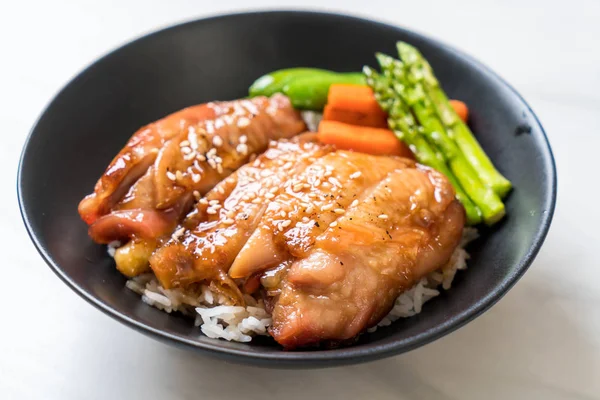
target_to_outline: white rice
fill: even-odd
[[[318,126],[323,117],[321,113],[313,111],[307,111],[302,111],[301,114],[302,119],[303,119],[310,131],[314,131],[313,132],[318,130]]]
[[[255,335],[268,335],[267,330],[271,323],[271,316],[266,312],[263,300],[257,300],[250,296],[245,297],[247,307],[229,305],[225,297],[211,291],[207,285],[201,285],[199,294],[190,294],[180,289],[168,290],[161,287],[152,273],[147,273],[126,281],[126,287],[142,296],[142,300],[147,304],[170,313],[176,311],[195,317],[195,324],[208,337],[240,342],[250,342]],[[423,278],[410,289],[402,293],[396,300],[394,306],[388,315],[381,320],[377,326],[370,328],[367,332],[374,332],[379,327],[387,326],[400,318],[408,318],[420,313],[424,304],[440,294],[440,290],[449,290],[457,271],[466,269],[469,256],[464,247],[479,236],[475,228],[465,228],[460,246],[455,251],[447,265]],[[110,243],[108,253],[113,256],[118,243]]]

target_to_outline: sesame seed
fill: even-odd
[[[200,197],[200,192],[196,190],[193,191],[193,196],[197,199],[201,198]]]
[[[223,145],[223,141],[221,137],[219,136],[214,136],[212,140],[212,144],[216,147],[219,147]]]
[[[349,176],[350,179],[354,179],[358,178],[362,175],[361,171],[356,171],[358,172],[355,172]]]
[[[328,226],[333,227],[337,226],[338,222],[337,224],[337,221],[333,221],[335,222],[329,223],[331,224]]]
[[[192,151],[193,150],[189,147],[185,146],[184,147],[180,147],[182,148],[180,149],[183,154],[187,154],[186,155],[191,153]]]
[[[182,236],[185,231],[185,229],[186,228],[182,227],[178,229],[172,234],[172,238],[175,240],[176,240],[181,236]]]
[[[380,214],[378,217],[378,218],[386,220],[384,219],[388,219],[388,215],[384,214]]]
[[[242,117],[238,119],[237,126],[241,128],[248,126],[250,124],[250,120],[249,119],[245,117]]]
[[[276,187],[272,187],[269,191],[269,192],[274,194],[277,193],[278,189],[278,187],[274,186]]]
[[[185,154],[183,157],[184,160],[189,161],[193,160],[196,156],[196,154],[192,152],[188,154]]]
[[[223,168],[221,163],[217,164],[217,172],[220,174],[224,173],[223,172]]]
[[[190,145],[190,144],[189,140],[184,140],[180,142],[180,147],[186,147]]]
[[[310,188],[310,185],[308,183],[304,183],[303,182],[302,187],[306,189]]]
[[[287,214],[286,213],[284,210],[281,210],[279,214],[282,218],[285,218]]]
[[[350,206],[352,207],[356,207],[359,203],[358,199],[355,199],[351,204]]]
[[[263,201],[259,198],[255,198],[256,199],[252,200],[252,203],[255,204],[259,204]]]
[[[199,200],[199,203],[204,205],[208,205],[208,200],[205,198],[203,198]],[[199,195],[201,194],[197,191],[194,192],[199,194],[197,195]]]
[[[284,229],[285,228],[291,225],[292,221],[290,220],[286,220],[281,223],[281,225]]]
[[[245,135],[241,135],[239,139],[239,143],[243,144],[247,143],[247,136]]]
[[[198,183],[201,179],[201,176],[197,174],[192,174],[192,179],[194,183]]]
[[[315,187],[317,187],[321,185],[321,180],[319,179],[317,179],[314,184]]]
[[[234,220],[230,218],[226,218],[223,222],[224,224],[229,225],[233,224],[235,222]]]
[[[232,210],[231,210],[227,212],[226,215],[227,218],[234,218],[235,214]]]
[[[221,203],[220,202],[219,200],[215,199],[211,200],[210,199],[209,203],[211,206],[214,205]]]
[[[302,222],[304,223],[308,223],[309,222],[309,218],[305,216],[305,217],[302,218]]]
[[[270,193],[266,193],[264,196],[266,199],[270,199],[269,200],[274,198],[275,196],[275,195],[269,192]]]
[[[209,149],[209,150],[206,155],[207,155],[208,158],[210,158],[215,155],[216,155],[217,151],[217,149],[213,147],[214,148]]]
[[[183,175],[181,171],[177,170],[175,176],[176,174],[176,178],[177,180],[181,180],[183,179]]]
[[[206,161],[206,157],[202,154],[198,153],[196,157],[196,159],[202,162]],[[198,168],[199,170],[199,167]]]
[[[292,167],[293,165],[293,163],[288,161],[288,162],[284,164],[282,168],[284,169],[288,169]]]
[[[215,169],[217,164],[216,163],[214,160],[215,159],[208,159],[208,162],[211,167],[211,168]]]
[[[340,208],[337,208],[333,210],[334,213],[339,214],[340,214],[340,215],[345,213],[345,210]]]
[[[170,181],[175,181],[176,179],[176,175],[173,173],[169,171],[167,171],[166,175],[168,179],[172,180]]]
[[[336,178],[332,177],[331,176],[328,180],[330,183],[336,186],[340,187],[342,186],[340,182]]]
[[[303,184],[301,183],[299,183],[295,185],[292,188],[292,189],[295,193],[296,192],[300,191],[303,187]]]
[[[206,214],[213,214],[213,215],[217,213],[217,211],[213,208],[208,208],[206,212],[208,213]]]
[[[188,138],[190,145],[191,148],[195,150],[198,149],[198,143],[196,135],[188,133]]]
[[[314,210],[314,208],[311,204],[310,206],[306,208],[305,212],[309,214],[311,214]]]
[[[244,195],[243,197],[242,195],[242,200],[247,201],[251,200],[250,199],[250,196],[246,195]]]
[[[321,211],[325,211],[329,210],[333,208],[333,204],[327,204],[321,207]]]
[[[236,146],[236,151],[241,154],[244,155],[246,155],[248,152],[248,147],[245,143],[241,143]]]
[[[283,231],[284,229],[285,228],[281,225],[283,224],[278,224],[277,227],[279,231]]]

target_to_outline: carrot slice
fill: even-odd
[[[332,84],[329,89],[328,96],[328,105],[335,109],[347,110],[357,112],[364,114],[370,114],[385,115],[375,98],[373,91],[369,86],[364,85],[342,84]]]
[[[449,102],[461,120],[466,123],[468,119],[469,111],[467,105],[463,102],[459,100],[450,100]]]
[[[336,108],[330,105],[326,105],[324,109],[323,118],[325,120],[337,121],[354,125],[383,128],[387,128],[387,117],[384,112],[378,113],[364,113],[346,109]]]
[[[336,121],[328,121],[324,120],[320,122],[317,137],[322,143],[335,145],[338,149],[350,150],[377,155],[393,155],[411,158],[415,158],[409,148],[395,136],[391,130],[378,128],[356,126]]]

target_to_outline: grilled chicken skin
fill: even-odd
[[[281,95],[275,95],[270,98],[259,97],[248,100],[212,103],[187,109],[168,117],[137,132],[125,148],[115,159],[97,185],[95,192],[80,203],[80,214],[85,221],[92,222],[89,233],[93,240],[99,243],[108,243],[115,240],[126,241],[134,238],[135,244],[145,240],[144,251],[147,255],[151,247],[148,243],[169,235],[192,205],[194,195],[198,198],[246,162],[254,155],[263,151],[271,140],[291,137],[305,130],[305,125],[286,97]],[[121,266],[127,262],[127,257],[117,257],[117,265],[121,271],[130,276],[142,271]],[[142,154],[145,160],[152,159],[150,165],[144,164],[146,169],[140,175]]]
[[[354,337],[366,329],[377,324],[390,310],[397,296],[427,274],[446,265],[460,240],[465,219],[463,206],[455,199],[454,191],[445,177],[436,171],[420,166],[395,169],[377,184],[359,195],[359,202],[351,207],[315,239],[315,244],[305,258],[294,260],[282,279],[275,282],[275,294],[271,335],[287,349],[317,344],[323,341],[343,341]]]
[[[206,119],[218,117],[224,109],[215,107],[215,103],[209,103],[186,108],[139,129],[130,139],[126,145],[112,161],[96,184],[93,193],[85,197],[79,204],[79,212],[82,218],[86,223],[91,224],[99,217],[109,212],[111,208],[127,191],[132,184],[147,171],[149,167],[153,164],[160,149],[164,143],[180,133]]]
[[[169,241],[155,252],[150,259],[150,266],[164,288],[182,287],[205,280],[217,281],[219,285],[231,287],[232,302],[242,302],[241,296],[227,273],[233,261],[263,218],[264,214],[273,211],[274,203],[268,202],[285,189],[289,176],[299,173],[318,157],[332,150],[329,146],[320,146],[307,139],[313,138],[314,134],[306,134],[289,141],[280,141],[275,143],[253,162],[244,166],[218,185],[202,199],[198,203]]]
[[[289,349],[317,344],[324,341],[342,341],[352,338],[377,322],[390,310],[396,297],[424,275],[445,265],[459,242],[464,224],[464,209],[455,199],[455,194],[450,184],[442,174],[407,159],[375,156],[339,150],[317,144],[281,141],[254,162],[242,168],[208,194],[182,225],[178,234],[151,256],[151,267],[164,287],[182,287],[198,281],[216,282],[220,288],[227,287],[232,303],[243,304],[242,296],[234,282],[245,282],[242,289],[250,293],[260,288],[273,309],[273,324],[269,332],[279,343]]]

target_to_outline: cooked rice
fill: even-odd
[[[307,110],[308,111],[302,111],[301,114],[302,118],[311,132],[312,130],[313,132],[318,130],[318,126],[323,117],[321,113],[315,111],[311,111]]]
[[[214,292],[206,285],[201,285],[198,292],[192,293],[179,289],[164,289],[158,282],[152,273],[147,273],[126,281],[126,287],[142,296],[144,302],[169,313],[176,311],[195,317],[195,323],[207,337],[224,339],[229,341],[250,342],[255,335],[268,335],[267,330],[271,323],[271,317],[267,312],[263,301],[246,295],[246,307],[230,305],[224,296]],[[374,332],[379,326],[387,326],[398,319],[411,317],[421,312],[423,304],[440,294],[440,289],[449,290],[457,271],[466,269],[469,255],[465,249],[467,244],[478,237],[477,229],[465,227],[461,243],[446,266],[426,276],[410,289],[402,293],[397,299],[390,313],[379,322],[377,326],[370,328],[367,332]],[[114,256],[115,249],[120,243],[110,243],[108,249],[109,255]]]

